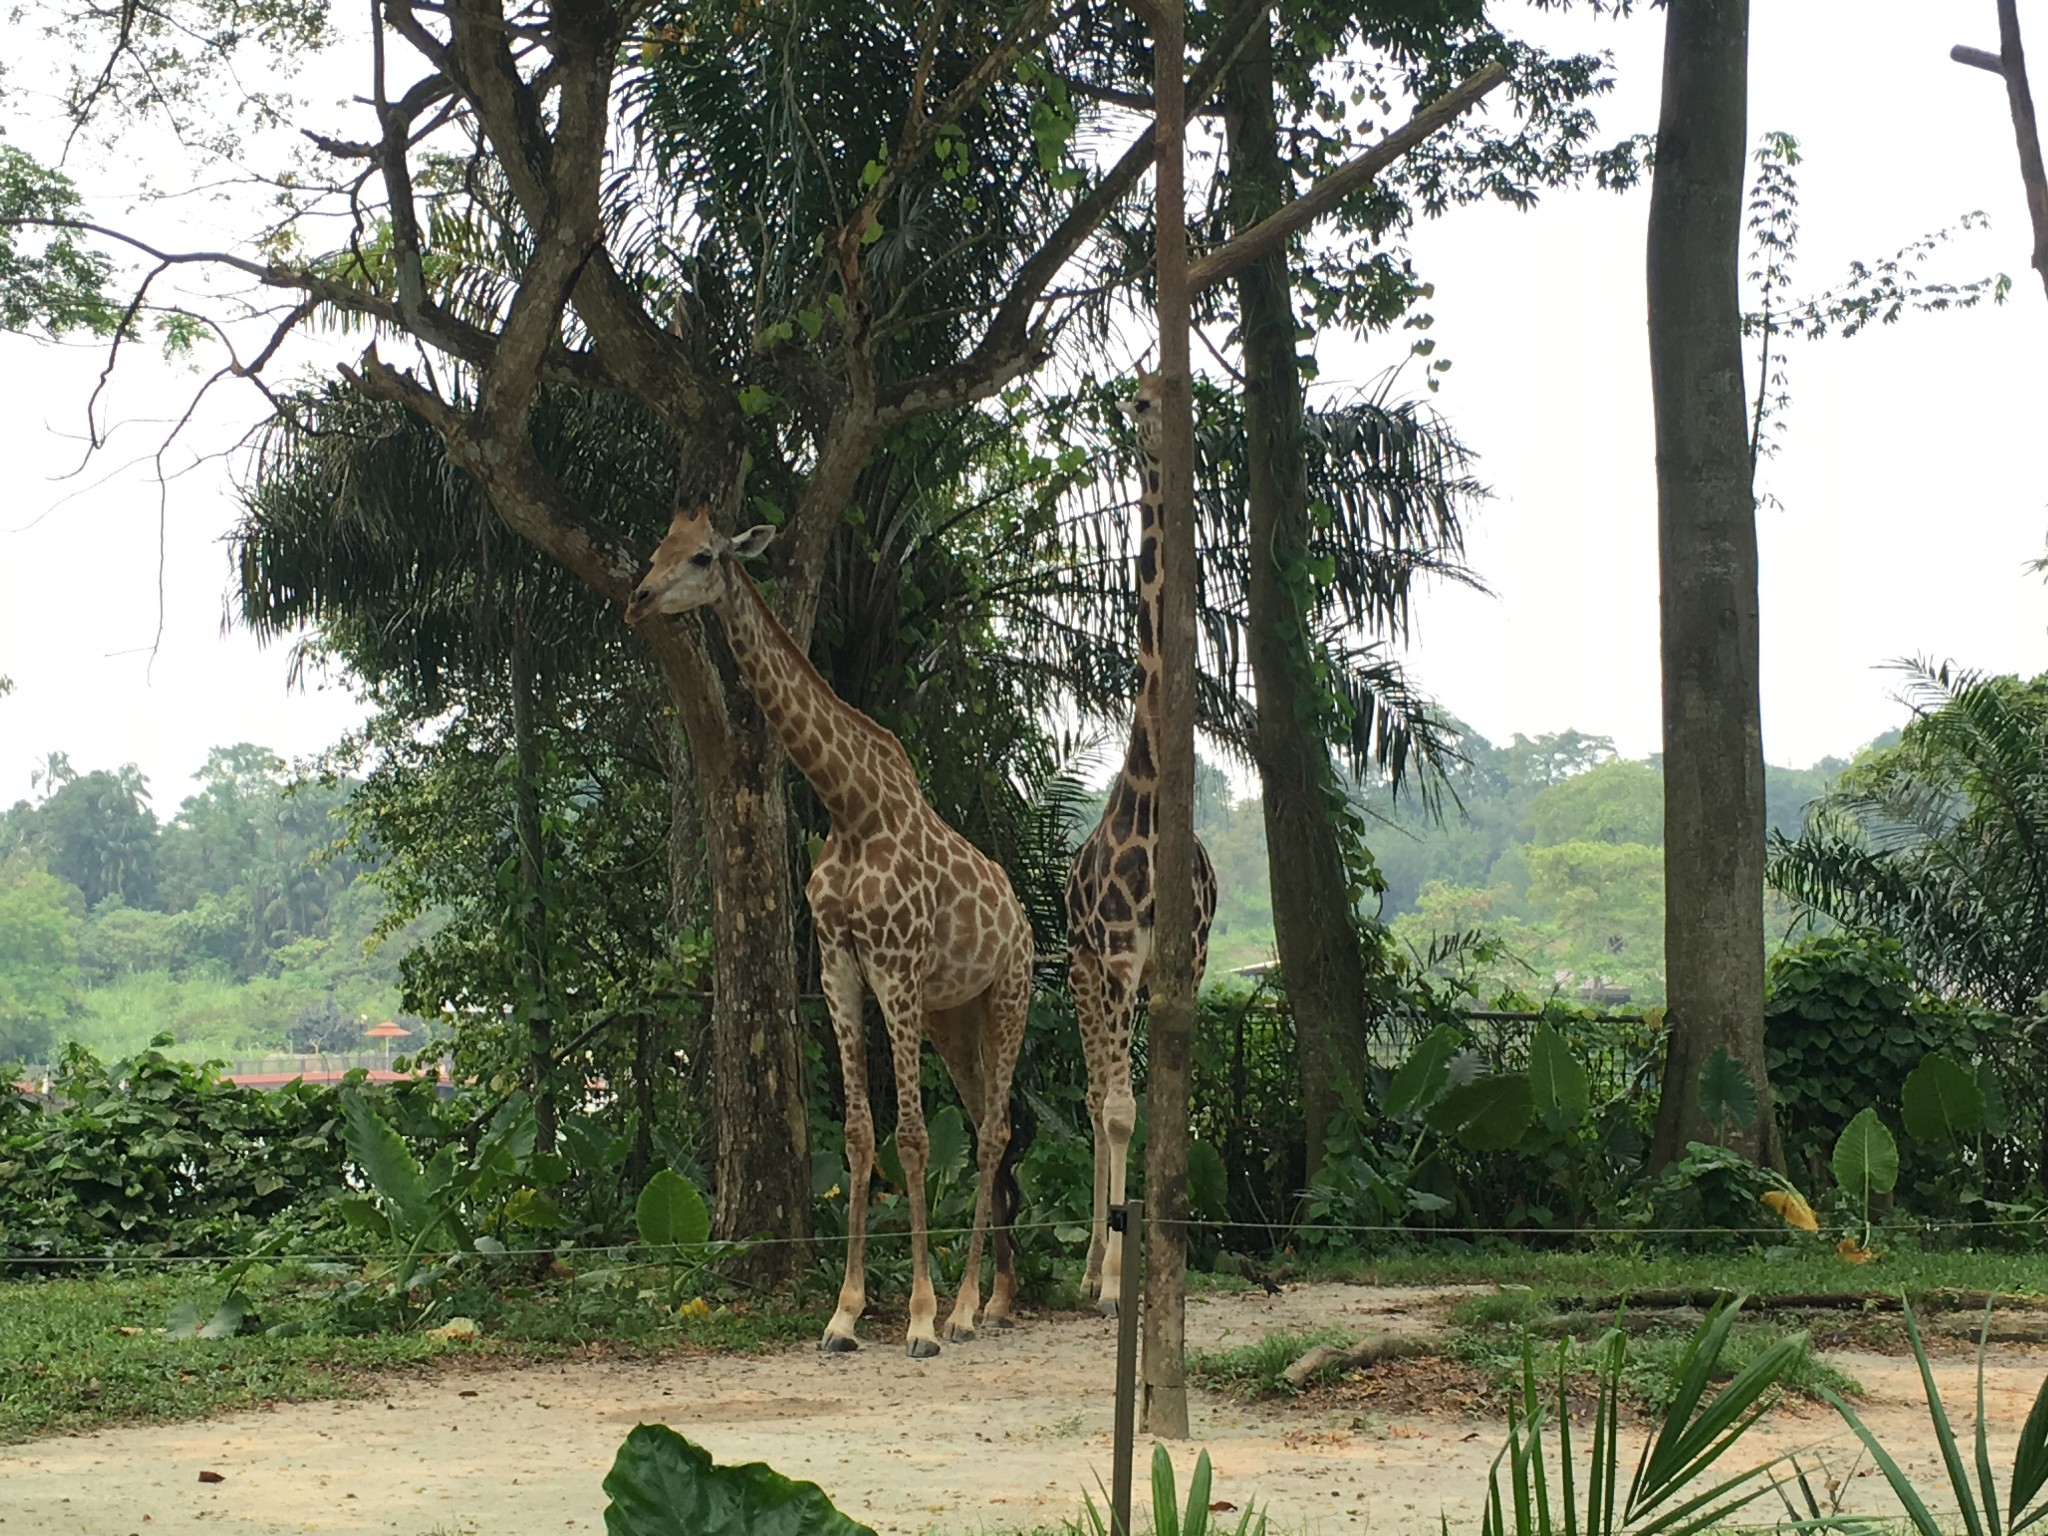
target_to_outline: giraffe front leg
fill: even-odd
[[[1106,1206],[1121,1206],[1125,1204],[1128,1147],[1135,1129],[1136,1103],[1131,1084],[1129,1045],[1137,976],[1106,970],[1104,984],[1109,1046],[1103,1109],[1103,1141],[1107,1144]],[[1105,1255],[1097,1312],[1110,1318],[1118,1314],[1126,1233],[1106,1232]]]
[[[911,1215],[911,1252],[913,1276],[906,1347],[911,1358],[929,1358],[941,1352],[936,1330],[937,1304],[929,1270],[926,1175],[929,1159],[929,1136],[921,1101],[919,1057],[923,1027],[922,1013],[913,1007],[916,989],[905,986],[901,995],[884,995],[881,1000],[890,1035],[898,1101],[896,1142]]]
[[[1110,1090],[1105,1103],[1103,1118],[1107,1147],[1106,1206],[1121,1206],[1125,1203],[1128,1146],[1135,1127],[1135,1100],[1126,1070]],[[1104,1317],[1114,1317],[1118,1314],[1125,1238],[1128,1234],[1105,1230],[1104,1262],[1096,1310]]]
[[[1109,1069],[1107,1050],[1107,1024],[1101,987],[1103,977],[1096,959],[1078,937],[1071,939],[1070,986],[1087,1074],[1087,1100],[1093,1157],[1092,1198],[1090,1236],[1083,1281],[1083,1298],[1091,1301],[1099,1295],[1107,1236],[1108,1154],[1103,1117],[1103,1106]]]
[[[819,1344],[827,1352],[849,1352],[859,1348],[855,1328],[865,1306],[864,1256],[870,1179],[874,1163],[875,1144],[866,1073],[862,1015],[862,982],[857,958],[849,947],[828,947],[823,963],[823,987],[841,1058],[846,1104],[844,1135],[848,1167],[848,1240],[843,1281],[834,1313]]]

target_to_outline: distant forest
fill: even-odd
[[[399,958],[412,940],[404,931],[373,945],[386,903],[347,836],[342,814],[352,791],[345,782],[294,782],[281,759],[264,748],[245,744],[215,749],[195,778],[199,789],[161,820],[148,784],[133,767],[80,773],[58,752],[36,773],[36,795],[0,815],[0,1060],[44,1061],[63,1040],[77,1040],[104,1054],[133,1052],[161,1032],[172,1034],[184,1055],[246,1056],[285,1051],[360,1051],[364,1027],[392,1017],[398,1000]]]
[[[295,779],[268,749],[245,744],[213,750],[176,812],[160,819],[150,787],[133,768],[79,772],[59,753],[37,770],[35,795],[0,815],[0,1060],[43,1060],[69,1039],[106,1054],[130,1051],[167,1032],[181,1055],[253,1056],[271,1052],[361,1050],[364,1027],[401,1014],[401,959],[437,926],[433,911],[386,934],[387,896],[348,812],[357,787],[343,778]],[[1569,731],[1495,745],[1471,731],[1432,803],[1409,787],[1354,791],[1385,889],[1377,915],[1412,955],[1423,957],[1446,935],[1479,936],[1455,962],[1483,998],[1505,989],[1651,1007],[1663,1000],[1662,778],[1656,761],[1619,758],[1610,739]],[[1205,762],[1198,773],[1196,824],[1217,866],[1221,896],[1211,948],[1211,980],[1273,958],[1263,813],[1257,797],[1234,798],[1227,775]],[[1847,760],[1830,758],[1808,769],[1767,769],[1771,826],[1789,833]],[[1781,939],[1794,917],[1782,904],[1773,910],[1772,938]]]
[[[1413,787],[1354,789],[1353,803],[1368,820],[1367,837],[1386,888],[1377,914],[1412,956],[1423,957],[1445,936],[1476,935],[1484,942],[1451,967],[1471,979],[1482,999],[1504,989],[1539,997],[1553,992],[1639,1007],[1663,1003],[1663,785],[1657,759],[1621,759],[1610,738],[1569,730],[1495,745],[1466,727],[1460,753],[1432,801]],[[1221,893],[1211,973],[1270,959],[1273,941],[1262,811],[1256,798],[1230,804],[1223,775],[1211,771],[1198,790],[1197,826],[1217,863]],[[1766,768],[1768,818],[1772,829],[1796,835],[1806,808],[1849,763],[1832,756],[1808,768]],[[1773,895],[1768,933],[1780,943],[1797,915]]]

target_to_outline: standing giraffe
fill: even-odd
[[[829,812],[831,826],[806,888],[821,956],[823,988],[841,1056],[846,1096],[849,1234],[843,1289],[819,1347],[832,1352],[857,1349],[855,1325],[865,1306],[864,1243],[874,1143],[863,1043],[863,981],[875,992],[886,1022],[898,1092],[897,1143],[911,1211],[913,1276],[907,1350],[914,1359],[938,1355],[935,1295],[928,1271],[925,1181],[929,1144],[919,1085],[921,1040],[929,1034],[976,1125],[979,1185],[965,1271],[945,1337],[955,1342],[973,1338],[979,1305],[980,1262],[999,1164],[1009,1136],[1009,1092],[1026,1025],[1034,952],[1032,930],[1004,871],[943,822],[925,801],[907,755],[895,735],[837,697],[774,616],[739,563],[766,548],[774,529],[761,525],[731,539],[716,531],[702,506],[678,512],[625,612],[629,623],[708,605],[718,614],[745,684],[777,737]],[[1016,1289],[1007,1212],[997,1216],[993,1241],[996,1275],[987,1315],[989,1325],[1008,1328]]]
[[[1160,378],[1140,371],[1135,397],[1119,404],[1133,424],[1143,461],[1137,626],[1137,691],[1129,746],[1101,819],[1075,855],[1065,893],[1068,924],[1071,986],[1089,1080],[1088,1101],[1095,1151],[1093,1218],[1084,1287],[1099,1295],[1098,1311],[1113,1316],[1119,1291],[1122,1237],[1107,1230],[1108,1208],[1125,1199],[1127,1151],[1137,1112],[1129,1068],[1132,1025],[1138,994],[1150,977],[1154,926],[1153,869],[1158,830],[1158,773],[1154,751],[1162,685],[1159,641],[1162,590],[1158,554],[1161,505]],[[1216,899],[1216,880],[1210,857],[1198,839],[1195,845],[1194,983],[1199,987]]]

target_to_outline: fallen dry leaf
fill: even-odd
[[[198,1481],[207,1484],[217,1484],[225,1481],[224,1475],[210,1470],[201,1470],[198,1475]]]
[[[1790,1227],[1809,1232],[1818,1232],[1817,1219],[1809,1203],[1795,1191],[1773,1189],[1766,1192],[1760,1197],[1763,1204],[1782,1218]]]

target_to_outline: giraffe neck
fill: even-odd
[[[838,825],[854,825],[873,815],[889,791],[914,778],[907,756],[894,735],[840,698],[784,629],[748,577],[735,566],[729,570],[725,593],[715,604],[744,683],[761,708],[768,725]]]
[[[1132,731],[1120,777],[1121,785],[1146,797],[1156,792],[1158,775],[1155,748],[1162,681],[1159,648],[1162,590],[1159,560],[1162,502],[1162,473],[1160,457],[1150,449],[1143,451],[1138,570],[1136,689]]]

